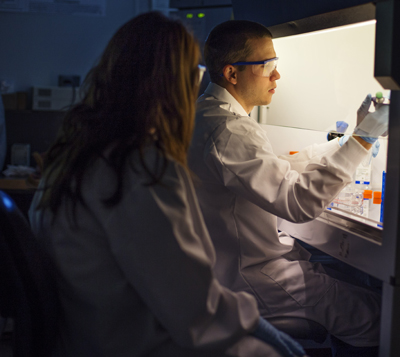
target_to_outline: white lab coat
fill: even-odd
[[[198,100],[195,130],[189,156],[189,165],[197,177],[196,188],[203,214],[217,253],[216,274],[220,282],[235,291],[247,291],[257,297],[261,313],[265,317],[289,315],[309,318],[325,325],[330,332],[346,342],[360,346],[378,345],[380,304],[378,296],[337,281],[326,275],[321,266],[308,263],[309,254],[299,246],[286,233],[277,231],[277,216],[293,222],[303,222],[312,220],[322,212],[343,187],[351,181],[351,176],[368,151],[352,138],[341,148],[337,139],[322,145],[311,145],[293,157],[279,158],[274,154],[266,133],[259,125],[224,88],[210,82],[205,92]],[[353,306],[356,298],[365,301],[359,304],[358,323],[348,316],[355,312]],[[339,317],[335,302],[346,303],[346,298],[348,302]]]
[[[122,200],[112,208],[106,208],[101,201],[112,193],[116,184],[115,175],[102,159],[98,159],[87,171],[83,185],[83,195],[88,207],[77,204],[77,229],[69,219],[67,202],[62,204],[53,224],[50,211],[35,210],[41,195],[40,191],[36,194],[30,212],[32,228],[40,242],[44,245],[55,263],[63,312],[55,356],[222,356],[226,355],[247,356],[249,351],[256,356],[279,356],[271,347],[248,334],[256,327],[259,315],[255,299],[247,293],[235,293],[220,285],[213,275],[212,267],[215,259],[215,253],[200,211],[190,177],[179,164],[170,161],[161,185],[149,186],[143,185],[149,178],[142,172],[136,173],[131,169],[126,170]],[[154,165],[155,150],[148,149],[146,159],[147,163]],[[138,156],[132,155],[132,163],[139,164]]]

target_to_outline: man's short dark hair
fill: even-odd
[[[230,20],[217,25],[210,33],[206,41],[204,49],[204,56],[207,68],[212,82],[217,83],[222,80],[221,74],[224,67],[228,64],[246,60],[251,53],[252,49],[249,44],[249,40],[267,37],[272,38],[270,31],[265,26],[255,22],[244,20]],[[243,70],[245,66],[239,66],[239,70]]]

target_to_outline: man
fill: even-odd
[[[367,112],[372,99],[368,96],[358,111],[358,118],[363,124],[356,129],[363,137],[353,136],[341,146],[338,140],[306,148],[289,161],[280,159],[273,153],[267,134],[249,114],[254,106],[270,104],[280,76],[276,66],[277,60],[271,36],[267,28],[254,22],[232,20],[216,26],[207,39],[204,51],[206,64],[212,81],[197,102],[196,126],[189,155],[189,166],[200,180],[196,188],[203,214],[217,253],[216,275],[223,284],[235,291],[247,291],[257,298],[260,310],[264,317],[281,316],[292,316],[308,318],[324,325],[331,334],[356,349],[351,354],[361,352],[365,356],[377,354],[379,337],[380,296],[374,292],[336,280],[326,274],[322,266],[308,262],[310,254],[296,243],[287,233],[277,231],[277,216],[293,222],[304,222],[314,219],[326,208],[339,191],[351,181],[351,176],[378,136],[387,130],[387,108],[378,108],[374,115]]]

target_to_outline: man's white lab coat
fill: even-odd
[[[291,237],[277,229],[277,216],[293,222],[304,222],[312,220],[322,212],[343,187],[351,181],[351,176],[368,151],[353,138],[341,147],[337,139],[322,145],[311,145],[293,157],[279,158],[274,154],[266,133],[255,120],[248,116],[244,109],[227,90],[211,82],[197,103],[196,125],[189,155],[189,166],[198,178],[195,186],[207,227],[216,249],[217,257],[215,269],[220,282],[235,291],[246,291],[253,294],[257,299],[262,313],[265,317],[286,315],[306,317],[325,325],[329,331],[346,342],[361,346],[378,345],[379,297],[374,294],[335,280],[326,275],[322,267],[308,262],[309,254],[294,242]],[[348,315],[354,312],[355,299],[362,299],[363,303],[359,303],[358,322],[354,322]],[[344,304],[342,312],[335,306],[335,298]]]

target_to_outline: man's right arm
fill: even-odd
[[[274,153],[264,130],[244,117],[230,122],[225,131],[214,137],[206,158],[206,164],[218,177],[219,181],[226,187],[233,192],[272,214],[293,222],[303,222],[311,220],[318,216],[329,204],[345,185],[351,182],[352,175],[356,168],[369,152],[355,140],[351,139],[341,148],[327,153],[317,162],[307,165],[304,171],[300,174],[292,169],[290,163],[277,157]]]
[[[372,148],[373,144],[369,143],[363,139],[359,136],[355,135],[353,135],[353,138],[362,145],[365,149],[370,150]]]

